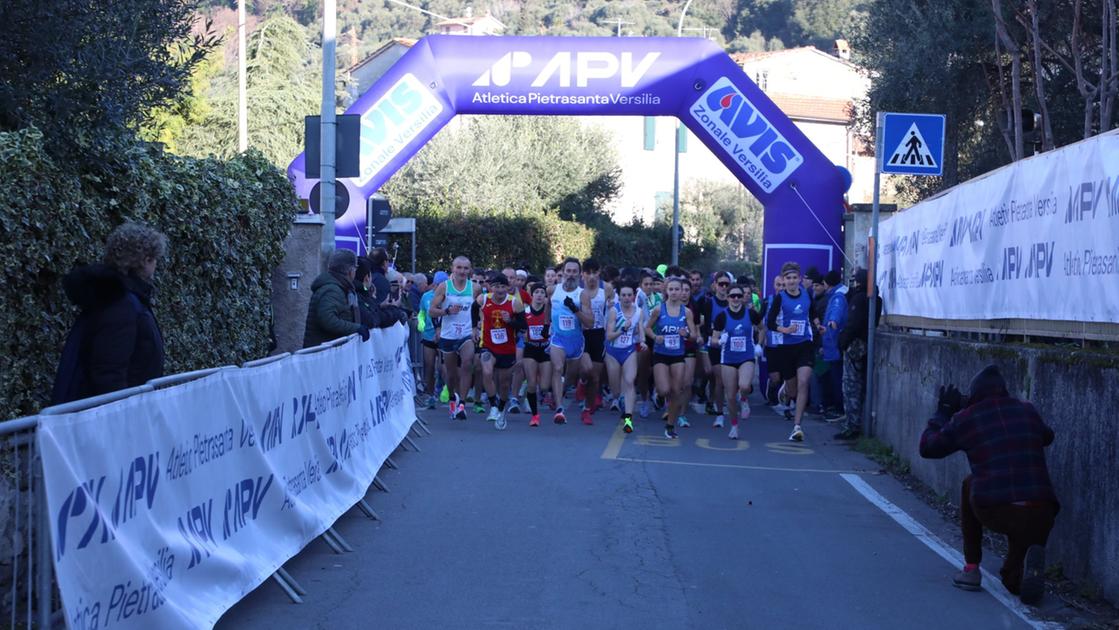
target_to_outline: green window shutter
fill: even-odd
[[[644,117],[644,150],[649,151],[655,151],[655,141],[656,117]]]
[[[687,128],[682,123],[678,123],[677,128],[677,144],[679,153],[687,153]]]

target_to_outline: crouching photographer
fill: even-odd
[[[1033,604],[1040,600],[1044,592],[1045,546],[1059,507],[1050,479],[1043,449],[1054,441],[1054,434],[1030,403],[1011,397],[999,369],[992,364],[973,377],[967,398],[953,385],[940,387],[937,410],[920,439],[921,457],[940,459],[962,450],[966,455],[972,472],[963,482],[960,509],[965,565],[953,580],[955,586],[967,590],[980,590],[983,528],[1007,535],[1009,545],[1007,556],[1000,572],[1003,585],[1024,603]]]

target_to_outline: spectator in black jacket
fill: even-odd
[[[845,417],[840,423],[841,431],[834,436],[837,440],[852,440],[861,436],[863,425],[863,406],[866,389],[868,318],[869,314],[868,287],[868,271],[860,267],[853,274],[847,297],[848,311],[847,322],[839,336],[839,346],[843,354],[843,374],[842,383]],[[881,299],[875,299],[875,315],[877,323],[881,313]]]
[[[407,322],[407,314],[400,309],[387,304],[380,304],[372,294],[373,272],[373,265],[368,258],[363,257],[358,259],[354,282],[362,325],[369,329],[390,327],[398,321]]]
[[[126,223],[113,231],[107,240],[103,264],[95,264],[76,268],[63,278],[63,287],[67,297],[82,310],[66,341],[52,397],[53,405],[141,385],[164,374],[164,342],[152,308],[154,289],[152,281],[158,261],[166,255],[167,238],[160,232],[139,223]]]

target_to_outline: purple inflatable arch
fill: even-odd
[[[741,70],[723,50],[703,38],[634,38],[428,36],[420,41],[346,111],[361,116],[361,177],[337,180],[348,189],[350,204],[335,222],[339,246],[363,250],[367,200],[456,114],[677,116],[708,147],[764,205],[765,277],[758,282],[768,288],[781,263],[790,259],[825,270],[841,268],[840,234],[845,180],[839,171]],[[306,200],[316,181],[305,178],[304,155],[297,156],[287,170],[299,196]]]

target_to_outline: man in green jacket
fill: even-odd
[[[356,333],[361,335],[363,342],[369,339],[369,329],[361,323],[357,296],[353,282],[356,272],[357,262],[355,253],[349,250],[335,250],[329,258],[328,270],[320,275],[312,284],[313,292],[308,311],[303,347],[312,347],[328,341]]]

